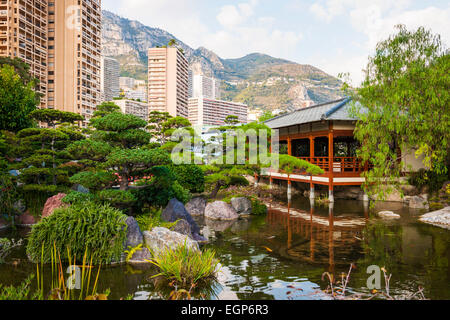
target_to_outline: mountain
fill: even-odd
[[[336,99],[341,97],[340,88],[342,84],[339,80],[312,66],[304,65],[258,53],[253,53],[238,59],[223,59],[213,52],[203,47],[194,49],[175,36],[161,29],[146,26],[139,22],[126,19],[108,11],[103,11],[103,55],[118,59],[121,64],[121,75],[132,77],[143,80],[147,78],[147,48],[166,45],[171,39],[175,39],[184,52],[192,70],[197,73],[213,76],[223,81],[222,90],[223,99],[243,102],[248,104],[251,109],[259,108],[265,110],[291,110]]]

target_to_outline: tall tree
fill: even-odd
[[[408,170],[405,165],[405,157],[409,151],[415,150],[417,157],[422,156],[424,165],[434,172],[441,174],[447,173],[450,130],[450,58],[448,50],[444,48],[439,35],[435,35],[421,27],[414,31],[409,31],[403,26],[397,26],[398,32],[377,45],[375,55],[370,57],[364,82],[353,94],[356,103],[353,112],[360,120],[357,125],[355,135],[361,144],[358,154],[364,162],[370,162],[374,168],[366,173],[366,191],[383,199],[398,183],[403,171]]]
[[[39,96],[34,92],[35,83],[33,80],[26,82],[16,73],[14,67],[6,64],[0,67],[0,130],[4,130],[16,132],[32,126],[33,122],[30,113],[34,111],[39,103]]]

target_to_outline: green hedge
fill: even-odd
[[[122,254],[127,232],[126,217],[122,212],[107,205],[102,206],[91,202],[80,204],[75,204],[69,207],[56,210],[50,217],[46,217],[33,227],[29,237],[27,248],[27,253],[30,259],[34,262],[41,262],[48,263],[52,261],[51,254],[54,245],[62,260],[68,260],[68,248],[70,251],[70,258],[81,262],[86,252],[93,260],[95,264],[104,263],[108,264],[115,261],[119,261]]]

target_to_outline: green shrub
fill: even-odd
[[[7,287],[0,284],[0,301],[11,301],[34,300],[42,299],[41,298],[38,293],[30,294],[31,285],[34,275],[30,275],[28,278],[23,281],[20,285],[16,287],[12,286]]]
[[[161,227],[165,228],[170,229],[174,227],[178,221],[174,222],[168,222],[162,221],[161,216],[162,212],[161,209],[153,209],[148,212],[143,214],[136,217],[136,221],[137,221],[141,231],[151,231],[153,228],[157,227]]]
[[[32,261],[47,263],[51,261],[51,253],[54,248],[56,252],[61,252],[61,259],[67,260],[69,253],[72,258],[80,262],[86,252],[90,255],[95,263],[109,263],[119,260],[123,251],[123,245],[126,239],[127,226],[125,222],[126,217],[122,212],[107,205],[99,205],[90,201],[89,203],[75,204],[67,208],[58,209],[50,216],[43,219],[33,227],[29,237],[27,249],[27,253]]]
[[[0,216],[4,216],[8,218],[12,215],[19,213],[14,209],[14,203],[19,200],[19,194],[17,190],[14,178],[7,174],[0,174]]]
[[[418,171],[410,174],[409,181],[408,179],[409,184],[414,186],[421,190],[425,187],[428,187],[430,192],[434,192],[438,191],[442,188],[444,183],[448,180],[448,174],[439,174],[435,172],[423,169],[421,169]]]
[[[268,210],[267,206],[258,199],[257,198],[253,198],[251,199],[252,203],[252,214],[255,215],[263,215],[267,214]]]
[[[83,193],[75,191],[71,191],[67,196],[62,199],[62,202],[70,204],[81,203],[94,201],[95,200],[95,196],[93,194],[89,193]]]
[[[117,190],[109,189],[110,190],[105,190],[101,191],[98,195],[100,200],[108,202],[114,205],[129,205],[133,204],[136,200],[135,196],[130,192],[128,191]]]
[[[169,248],[154,256],[151,262],[159,268],[160,273],[154,277],[162,276],[170,281],[174,281],[178,288],[182,288],[189,289],[201,282],[207,282],[215,279],[218,271],[219,263],[215,256],[216,255],[215,251],[209,249],[202,252],[191,249],[185,243],[183,246],[179,246],[174,249]]]
[[[203,171],[200,166],[193,164],[186,165],[173,165],[168,168],[174,173],[177,180],[184,188],[188,190],[192,193],[200,193],[204,192],[205,188],[205,175]]]
[[[147,205],[158,207],[165,207],[171,199],[175,198],[184,203],[186,203],[191,199],[191,195],[188,190],[182,187],[176,179],[174,174],[166,167],[162,166],[163,167],[153,167],[152,172],[153,176],[151,180],[144,180],[137,182],[137,186],[148,186],[145,188],[132,191],[137,199],[137,207],[143,208]]]
[[[245,177],[241,176],[231,176],[230,179],[229,185],[232,186],[249,186],[250,184],[248,180]]]

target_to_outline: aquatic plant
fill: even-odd
[[[50,216],[43,219],[33,227],[29,237],[27,249],[27,253],[31,261],[48,263],[52,261],[52,250],[54,246],[56,251],[61,253],[61,259],[66,261],[70,258],[67,254],[69,248],[73,259],[82,260],[86,250],[93,259],[93,263],[104,263],[108,264],[115,261],[119,261],[123,250],[123,244],[126,238],[127,226],[125,222],[126,216],[120,211],[108,205],[99,205],[96,203],[88,202],[81,204],[75,204],[67,208],[62,208],[57,210]]]
[[[185,289],[189,289],[202,283],[207,283],[215,279],[219,270],[219,262],[216,258],[216,254],[214,250],[207,249],[202,252],[197,250],[190,249],[185,242],[184,245],[173,248],[169,248],[157,254],[153,254],[153,258],[148,262],[150,262],[159,268],[160,273],[153,277],[157,277],[162,276],[168,280],[173,282],[178,288]]]

